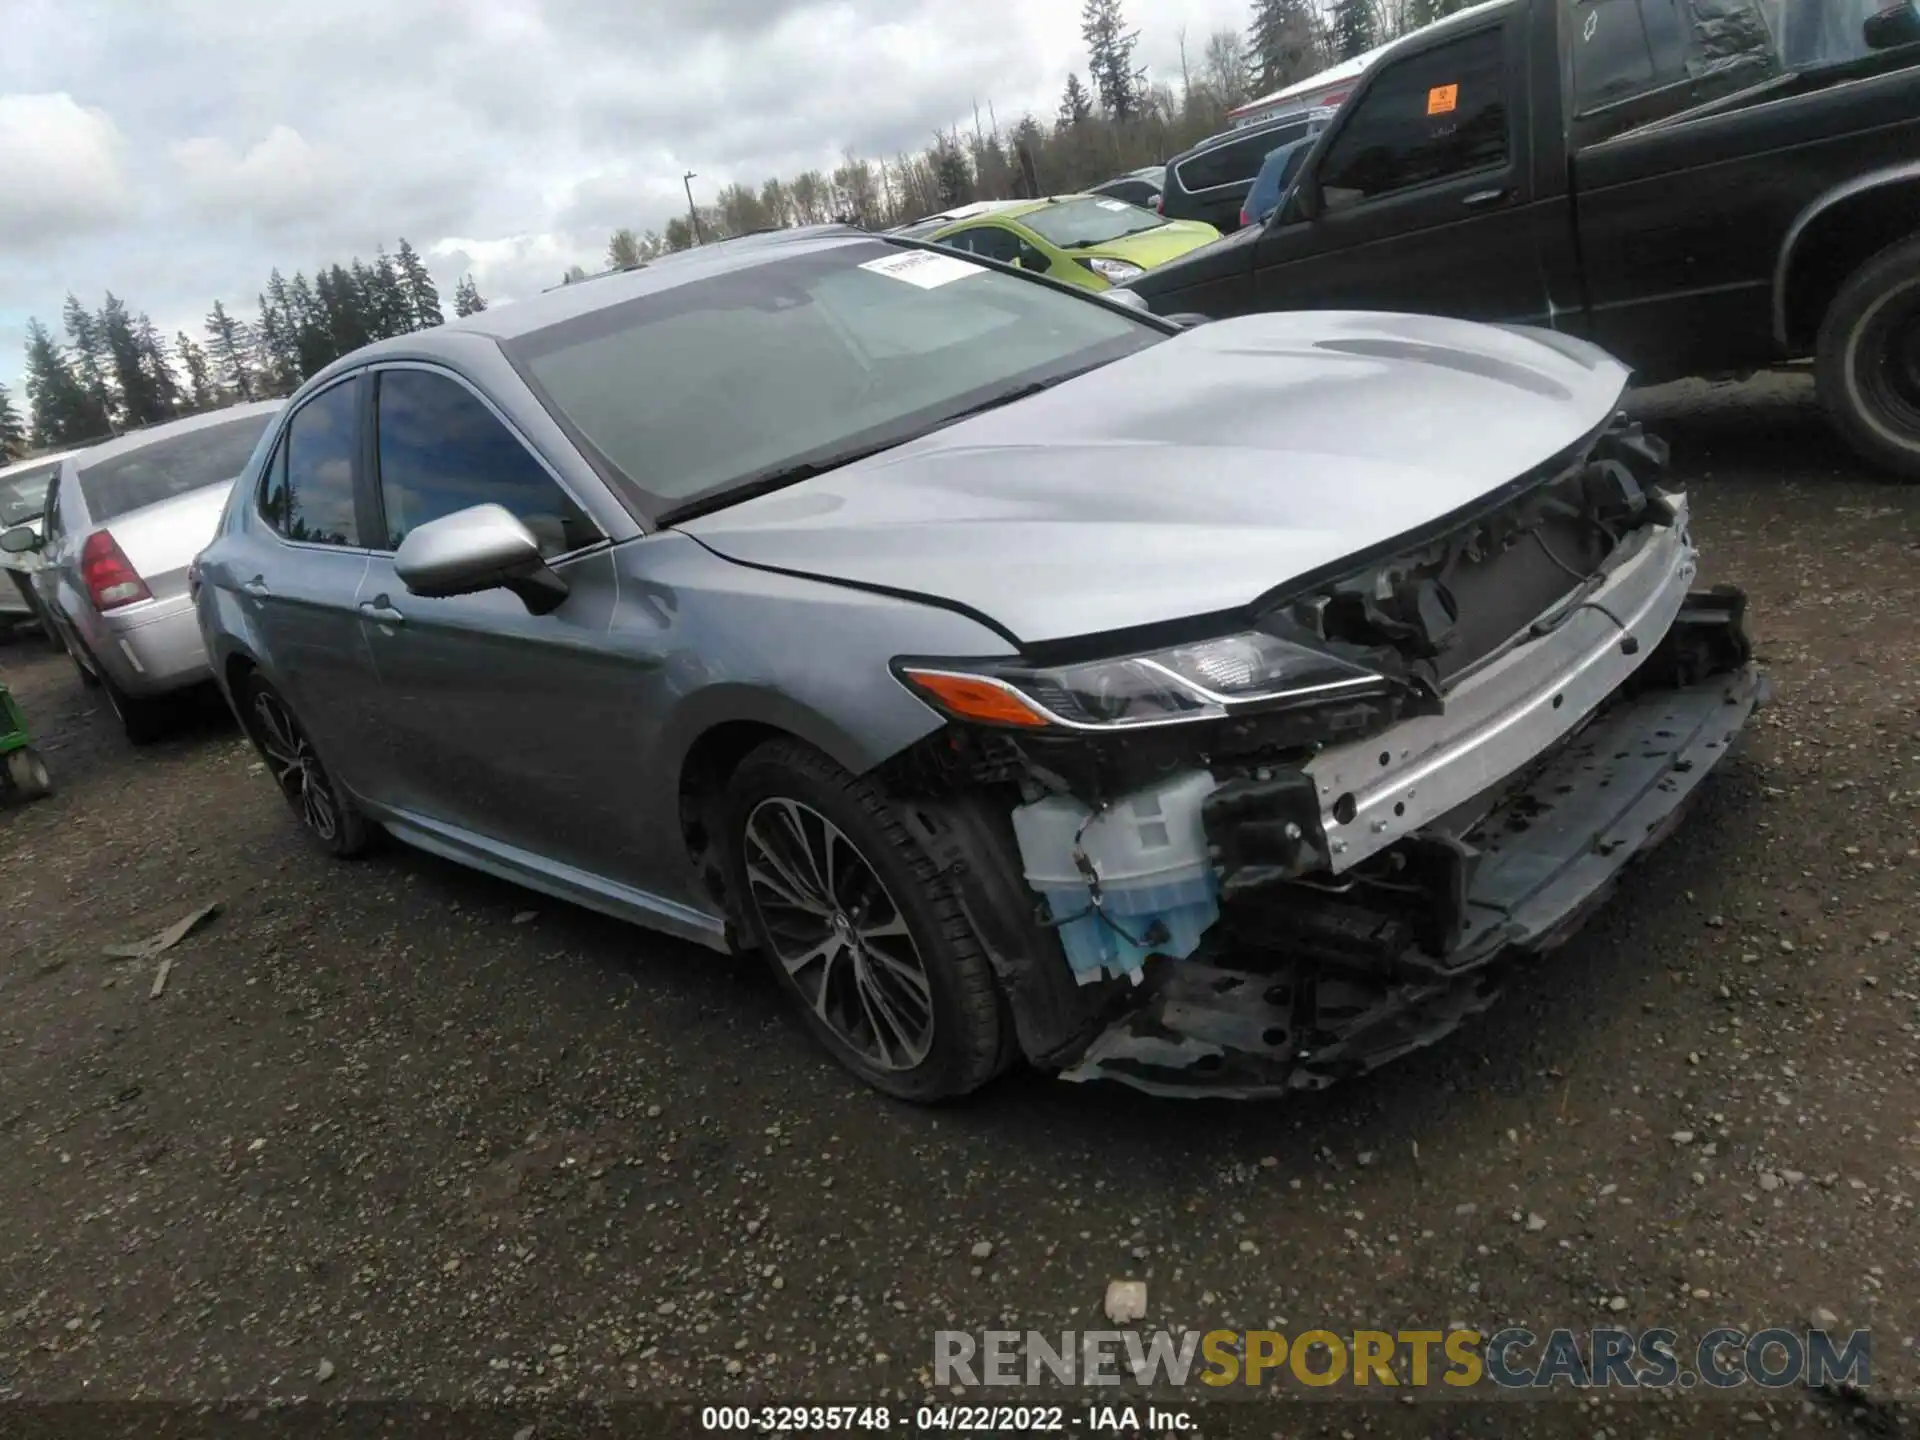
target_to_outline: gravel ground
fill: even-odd
[[[136,754],[65,662],[18,638],[0,656],[60,787],[54,799],[0,816],[7,900],[0,960],[0,1398],[256,1398],[864,1400],[925,1397],[936,1328],[1098,1328],[1109,1279],[1146,1279],[1149,1326],[1422,1327],[1803,1325],[1818,1311],[1873,1331],[1875,1396],[1920,1395],[1920,1105],[1920,492],[1866,475],[1826,435],[1799,379],[1682,387],[1642,397],[1693,496],[1709,579],[1743,582],[1777,698],[1680,831],[1575,941],[1521,980],[1494,1011],[1441,1045],[1357,1083],[1286,1105],[1181,1104],[1019,1073],[963,1106],[928,1113],[882,1101],[817,1054],[762,973],[393,846],[344,866],[311,851],[217,706],[186,716],[178,736]],[[1910,1413],[1742,1391],[1712,1406],[1608,1400],[1524,1408],[1590,1434],[1912,1425]],[[1261,1408],[1256,1434],[1378,1431],[1420,1407],[1342,1405],[1333,1411]],[[223,912],[175,949],[163,995],[151,995],[157,964],[100,954],[216,899]]]

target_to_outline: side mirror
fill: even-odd
[[[525,525],[502,506],[489,503],[470,507],[418,526],[407,535],[395,555],[395,571],[410,593],[427,598],[444,598],[502,588],[517,595],[532,614],[546,614],[557,608],[569,594],[566,583],[546,565],[535,538]]]
[[[0,552],[15,554],[38,552],[42,546],[41,538],[30,526],[19,526],[0,533]]]
[[[1138,293],[1121,285],[1116,285],[1097,292],[1091,292],[1117,306],[1141,313],[1152,313],[1150,304]]]
[[[1868,48],[1876,51],[1897,48],[1920,41],[1920,13],[1910,1],[1887,9],[1864,21],[1863,37]]]
[[[1292,206],[1302,218],[1310,222],[1315,221],[1324,213],[1325,207],[1323,196],[1315,176],[1310,173],[1301,175],[1295,183],[1291,195]]]

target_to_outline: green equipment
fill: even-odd
[[[0,787],[14,797],[26,802],[50,795],[52,787],[48,770],[34,749],[23,713],[4,682],[0,680],[0,777]]]

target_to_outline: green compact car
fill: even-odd
[[[1069,195],[1036,200],[988,201],[962,207],[902,228],[899,233],[1048,274],[1058,280],[1098,291],[1133,277],[1220,238],[1216,227],[1199,221],[1168,220],[1144,208],[1103,195]]]

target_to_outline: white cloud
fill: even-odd
[[[353,167],[344,155],[328,147],[313,145],[289,125],[275,125],[265,137],[241,153],[223,138],[198,137],[175,142],[168,152],[186,197],[212,217],[253,222],[270,231],[303,221],[338,204],[353,181]]]
[[[62,237],[105,227],[126,218],[133,210],[133,198],[122,162],[123,136],[105,110],[79,105],[69,93],[48,94],[0,94],[0,246],[33,248]]]
[[[876,159],[927,145],[934,131],[992,113],[1004,131],[1027,109],[1050,118],[1069,70],[1085,70],[1077,0],[366,0],[0,0],[0,383],[18,378],[21,332],[31,314],[55,322],[68,290],[94,305],[108,289],[165,325],[203,315],[216,297],[245,313],[275,267],[289,277],[408,239],[427,258],[444,293],[467,271],[494,304],[553,285],[573,262],[597,269],[615,226],[658,229],[686,208],[680,173],[693,169],[697,198],[708,203],[723,186],[834,165],[848,148]],[[1212,28],[1244,26],[1249,0],[1125,0],[1155,79],[1178,79],[1178,31],[1196,57]]]

